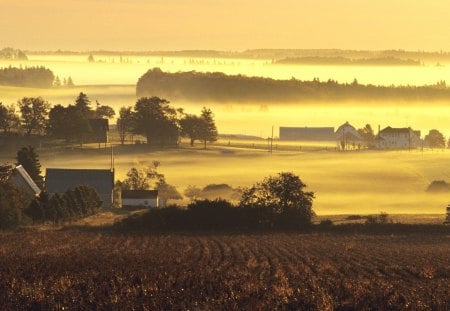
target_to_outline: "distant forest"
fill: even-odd
[[[275,80],[270,78],[254,77],[249,77],[241,75],[228,75],[218,72],[211,73],[189,72],[166,73],[155,67],[146,73],[137,81],[136,92],[138,97],[149,96],[160,96],[173,99],[182,99],[196,101],[222,101],[245,102],[265,102],[320,101],[369,100],[446,100],[450,99],[450,88],[446,87],[445,81],[439,82],[435,85],[425,86],[380,86],[359,84],[356,79],[351,83],[339,83],[333,80],[322,82],[317,79],[310,81],[303,81],[294,79],[288,80]]]
[[[26,54],[22,51],[18,49],[8,48],[4,48],[0,50],[0,59],[13,60],[28,60],[28,58]]]
[[[354,59],[343,57],[319,57],[290,57],[278,60],[273,62],[274,64],[299,65],[340,65],[346,66],[350,65],[367,66],[418,66],[422,65],[420,61],[416,60],[408,59],[401,59],[392,57],[372,58],[364,58]]]
[[[318,57],[341,57],[355,59],[393,58],[405,60],[411,59],[422,62],[426,61],[431,62],[450,62],[450,52],[439,51],[437,52],[394,50],[381,50],[377,51],[363,50],[318,49],[251,49],[253,50],[235,51],[201,50],[158,51],[111,51],[107,50],[87,51],[80,52],[74,51],[28,51],[28,54],[37,54],[74,55],[86,54],[103,55],[154,56],[167,56],[213,58],[232,58],[255,59],[269,59],[274,61],[289,58]]]
[[[44,67],[33,67],[17,68],[12,66],[5,68],[0,68],[0,85],[16,86],[21,87],[27,87],[48,88],[52,87],[55,79],[55,77],[51,70]]]

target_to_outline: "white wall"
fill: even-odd
[[[122,207],[126,206],[141,207],[158,207],[158,199],[133,199],[123,198],[122,201]]]

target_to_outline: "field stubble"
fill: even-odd
[[[193,235],[169,234],[153,235],[125,234],[97,231],[88,232],[68,230],[58,231],[11,233],[0,233],[0,309],[52,308],[68,308],[149,309],[153,310],[172,309],[252,309],[277,308],[322,310],[341,309],[429,309],[444,310],[449,309],[450,237],[445,235],[370,236],[358,235],[291,234],[253,235]]]

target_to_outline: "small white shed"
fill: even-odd
[[[133,208],[140,207],[151,208],[151,207],[155,208],[159,207],[158,190],[122,190],[121,196],[122,198],[122,208]]]

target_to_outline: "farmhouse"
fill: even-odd
[[[102,207],[107,208],[111,207],[113,203],[114,173],[114,170],[96,169],[73,169],[51,168],[46,169],[46,177],[45,179],[46,189],[49,194],[63,193],[70,189],[83,185],[91,187],[96,190],[102,201]]]
[[[22,190],[32,198],[40,194],[41,190],[39,188],[21,164],[13,169],[10,178],[11,183],[17,188]]]
[[[335,141],[334,131],[334,127],[280,127],[279,136],[280,140],[301,141]]]
[[[421,135],[420,131],[413,131],[410,127],[406,128],[393,128],[389,126],[384,129],[380,131],[375,140],[375,147],[378,149],[411,149],[418,148],[421,143]]]
[[[154,206],[154,208],[159,207],[158,190],[122,190],[122,208],[145,207],[149,208]]]

